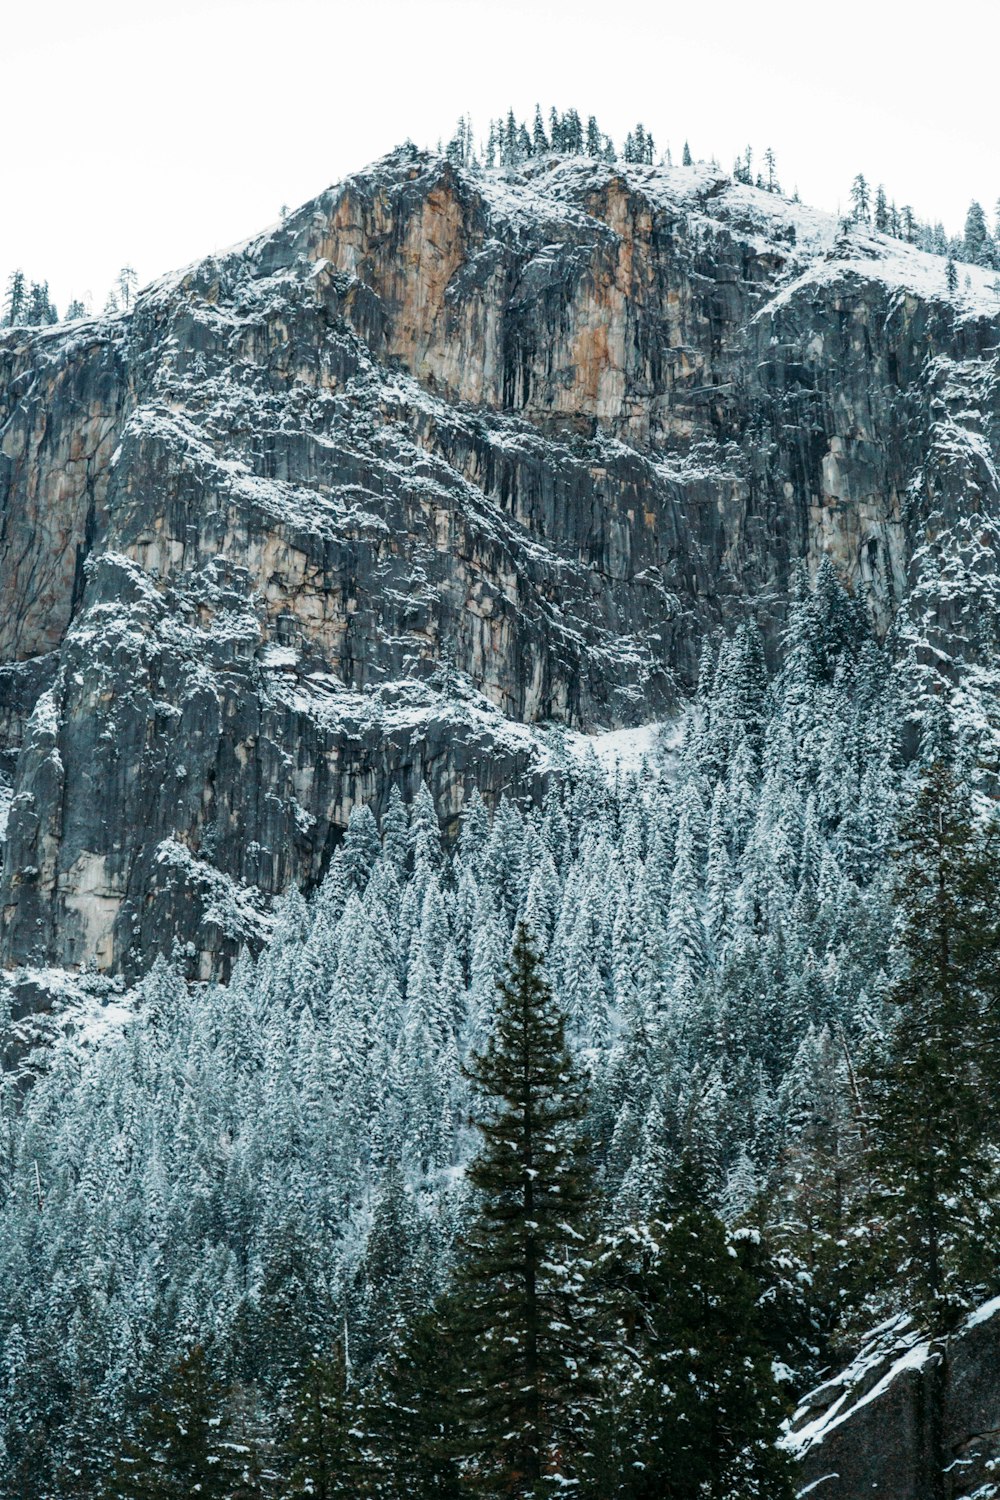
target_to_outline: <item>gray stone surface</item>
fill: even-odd
[[[138,972],[156,951],[182,951],[192,976],[222,972],[278,890],[319,879],[353,805],[426,780],[450,817],[474,784],[488,796],[537,786],[545,761],[532,727],[553,722],[588,731],[666,717],[692,687],[703,638],[751,612],[776,656],[794,571],[829,556],[878,622],[941,671],[993,660],[997,614],[983,602],[998,573],[996,298],[945,298],[943,263],[880,240],[838,241],[832,221],[699,168],[673,172],[551,160],[530,178],[478,177],[406,148],[308,204],[270,233],[147,288],[129,315],[62,328],[0,334],[0,746],[14,785],[0,896],[0,962]]]
[[[799,1493],[823,1500],[860,1500],[871,1495],[886,1500],[985,1500],[1000,1495],[1000,1300],[987,1305],[953,1336],[933,1343],[868,1348],[851,1369],[809,1396],[792,1421],[788,1444],[800,1459]]]

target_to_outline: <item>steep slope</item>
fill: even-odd
[[[828,556],[866,600],[882,633],[895,623],[934,667],[971,663],[980,694],[995,652],[998,549],[996,298],[981,270],[948,299],[942,263],[885,238],[839,237],[833,220],[697,168],[669,170],[547,158],[529,174],[469,173],[407,147],[314,200],[264,236],[149,287],[128,316],[0,339],[0,715],[13,786],[0,897],[4,965],[72,965],[133,973],[178,947],[194,977],[224,970],[240,942],[257,936],[273,893],[319,879],[354,805],[428,782],[445,817],[456,814],[469,788],[530,790],[547,766],[552,723],[587,732],[666,717],[695,683],[701,641],[721,624],[752,613],[774,654],[796,568]]]
[[[783,1442],[801,1463],[801,1495],[819,1495],[825,1500],[852,1500],[861,1495],[876,1495],[882,1500],[953,1500],[973,1496],[986,1500],[1000,1493],[995,1476],[1000,1465],[1000,1388],[996,1376],[1000,1354],[1000,1299],[980,1306],[950,1338],[921,1343],[905,1318],[879,1330],[848,1370],[810,1394],[792,1420]]]

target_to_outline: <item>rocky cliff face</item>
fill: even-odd
[[[1000,1299],[981,1307],[953,1337],[932,1343],[919,1343],[900,1326],[882,1328],[854,1364],[840,1376],[812,1393],[793,1419],[785,1442],[801,1463],[800,1495],[826,1500],[858,1500],[865,1495],[884,1500],[960,1500],[960,1496],[988,1500],[1000,1493]]]
[[[750,612],[774,653],[795,570],[828,556],[866,600],[881,631],[916,644],[923,660],[986,692],[997,618],[981,599],[998,575],[997,297],[979,270],[948,299],[942,263],[882,237],[838,237],[833,220],[697,168],[669,170],[545,158],[528,175],[468,174],[407,147],[318,198],[262,237],[149,287],[126,316],[34,333],[19,328],[0,337],[0,724],[11,795],[0,898],[2,963],[140,970],[155,951],[182,951],[192,976],[207,977],[259,931],[272,893],[319,878],[353,805],[428,781],[446,815],[456,813],[470,787],[529,790],[558,752],[556,726],[583,733],[666,717],[693,685],[704,636]]]

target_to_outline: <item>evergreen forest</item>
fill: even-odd
[[[188,985],[164,959],[131,992],[92,978],[90,1003],[69,1010],[0,1082],[0,1492],[14,1500],[380,1496],[427,1500],[576,1494],[596,1500],[782,1500],[794,1493],[780,1425],[799,1395],[855,1351],[871,1328],[903,1311],[929,1331],[945,1331],[1000,1286],[1000,1227],[996,1220],[1000,894],[989,766],[899,642],[877,643],[864,610],[825,563],[791,608],[779,669],[770,667],[753,623],[705,649],[696,699],[640,768],[617,773],[568,756],[536,803],[467,801],[458,829],[442,829],[426,788],[408,803],[394,791],[380,820],[359,806],[319,888],[281,899],[267,946],[239,957],[228,984]]]

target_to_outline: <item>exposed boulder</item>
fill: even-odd
[[[800,1461],[801,1471],[799,1494],[825,1500],[855,1500],[876,1495],[888,1500],[984,1500],[1000,1495],[1000,1298],[980,1307],[953,1336],[935,1341],[921,1341],[909,1326],[896,1322],[880,1330],[849,1369],[808,1395],[791,1421],[784,1442]]]

